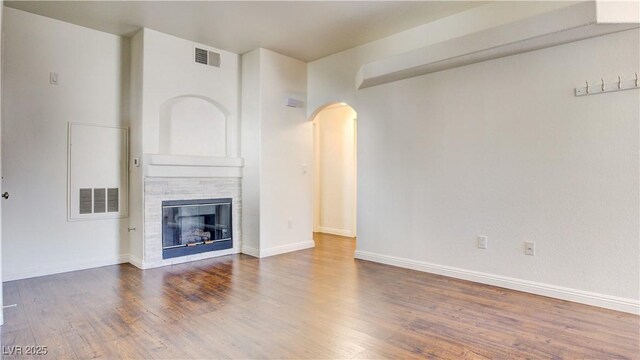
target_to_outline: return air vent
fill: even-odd
[[[119,188],[81,188],[79,191],[79,214],[94,214],[115,213],[119,212]]]
[[[92,209],[92,189],[88,188],[81,188],[79,191],[79,213],[82,214],[90,214],[93,212]]]
[[[94,189],[94,213],[105,213],[106,211],[106,193],[105,189],[101,188],[97,189]]]
[[[198,63],[208,65],[208,51],[203,49],[195,48],[195,62]]]
[[[117,188],[110,188],[108,189],[107,190],[107,212],[118,212],[119,210],[119,189]]]
[[[221,63],[220,54],[218,53],[199,48],[195,48],[195,62],[200,64],[207,65],[219,68]]]

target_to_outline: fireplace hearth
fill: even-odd
[[[232,199],[228,198],[217,199],[162,201],[162,257],[165,259],[217,250],[229,249],[233,247],[232,224]]]

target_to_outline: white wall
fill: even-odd
[[[470,9],[461,13],[440,19],[333,55],[315,61],[308,64],[308,105],[307,110],[309,115],[324,105],[337,102],[345,102],[351,105],[356,103],[355,79],[360,68],[363,64],[473,33],[516,21],[560,8],[568,7],[581,1],[514,1],[506,2],[498,1]]]
[[[137,229],[129,234],[130,259],[135,265],[142,267],[147,256],[144,252],[144,198],[145,154],[159,154],[234,157],[239,157],[239,59],[238,55],[145,28],[134,35],[131,42],[131,157],[140,159],[140,167],[131,167],[130,227]],[[170,104],[185,104],[184,112],[199,118],[192,118],[192,129],[181,127],[178,141],[163,136],[161,122]],[[195,46],[221,54],[221,64],[220,68],[194,63],[194,50]],[[202,128],[198,125],[206,125],[210,132],[219,132],[211,135],[206,141],[216,142],[215,146],[200,147],[190,143],[187,139],[204,141]],[[172,176],[185,177],[184,166],[175,166],[168,172]],[[218,145],[224,141],[224,149]],[[226,116],[226,125],[222,123]],[[236,240],[240,241],[239,233]]]
[[[200,97],[191,95],[178,97],[167,101],[161,105],[159,131],[159,150],[161,154],[215,157],[225,157],[227,153],[227,143],[226,129],[227,116],[216,104]]]
[[[241,155],[245,162],[243,170],[242,191],[243,206],[242,211],[242,228],[243,238],[242,251],[254,256],[259,256],[260,242],[260,206],[261,184],[260,180],[261,170],[261,91],[260,82],[261,78],[260,63],[261,49],[257,49],[242,55],[242,74],[241,78],[242,83],[241,142]]]
[[[3,191],[11,192],[11,198],[3,201],[2,255],[3,281],[98,266],[126,261],[127,245],[127,219],[92,220],[67,222],[67,126],[69,121],[114,126],[126,126],[127,101],[128,42],[119,37],[5,7],[4,22],[3,87],[11,90],[3,92],[2,174],[4,178]],[[49,72],[59,73],[59,86],[49,85]]]
[[[243,74],[246,78],[243,85],[243,112],[242,155],[245,159],[245,177],[243,181],[243,196],[245,208],[243,217],[249,217],[259,207],[259,231],[254,220],[243,224],[243,231],[247,244],[259,244],[259,249],[242,249],[254,255],[266,256],[313,246],[312,235],[312,197],[310,168],[313,158],[312,133],[312,123],[307,120],[305,107],[294,108],[285,106],[285,102],[288,97],[305,100],[306,96],[306,63],[263,49],[258,49],[243,56]],[[260,88],[258,94],[253,90],[256,85]]]
[[[327,102],[348,101],[358,112],[358,256],[364,258],[620,309],[637,312],[640,280],[638,158],[639,149],[638,132],[640,99],[637,90],[578,98],[573,96],[573,88],[586,80],[628,78],[638,71],[640,34],[633,30],[463,67],[356,91],[353,80],[362,63],[412,48],[401,49],[409,32],[309,63],[309,111]],[[491,9],[522,6],[518,3],[486,5],[415,30],[414,34],[424,33],[428,39],[438,38],[444,28],[448,35],[480,25],[466,20]],[[523,241],[535,241],[537,256],[524,256]],[[481,234],[490,237],[488,250],[476,248],[476,236]],[[492,19],[497,23],[505,18],[488,16],[478,20]]]
[[[143,222],[144,216],[144,192],[143,169],[141,165],[135,167],[133,159],[136,158],[141,162],[143,153],[142,142],[142,109],[143,87],[143,31],[139,31],[130,40],[130,104],[129,108],[130,130],[129,136],[130,140],[130,158],[129,162],[130,166],[129,191],[129,223],[128,227],[136,230],[128,231],[129,249],[129,261],[138,267],[142,267],[144,255],[143,250],[144,228]]]
[[[142,139],[144,153],[161,154],[160,132],[161,106],[166,102],[180,96],[188,96],[205,97],[214,101],[227,112],[227,153],[221,156],[237,157],[239,150],[238,120],[239,102],[239,55],[206,46],[149,29],[143,29],[143,57],[142,123],[143,127]],[[220,68],[194,63],[194,46],[219,53],[221,57],[221,64]]]
[[[315,205],[318,216],[318,231],[343,236],[355,237],[356,233],[355,225],[356,205],[356,187],[355,126],[356,112],[349,105],[335,104],[319,112],[314,121],[317,134],[317,147],[316,156],[317,168],[318,196]]]

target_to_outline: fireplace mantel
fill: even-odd
[[[244,163],[243,158],[219,157],[187,156],[152,154],[145,154],[143,163],[144,169],[144,176],[149,177],[229,177],[238,178],[242,177],[242,170]]]

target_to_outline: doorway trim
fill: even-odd
[[[313,125],[313,152],[312,181],[312,196],[313,232],[319,232],[348,237],[357,237],[357,213],[358,201],[357,178],[357,110],[352,106],[345,102],[336,101],[327,103],[319,107],[313,112],[309,118]],[[347,106],[353,110],[356,114],[353,125],[354,147],[353,151],[354,165],[354,173],[353,180],[354,194],[352,214],[353,223],[350,230],[346,231],[341,229],[322,228],[320,225],[320,165],[319,157],[320,151],[320,137],[318,117],[323,111],[336,106]]]

